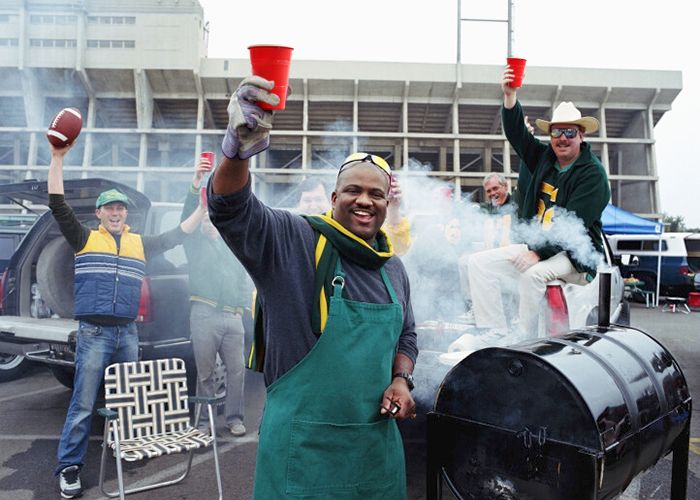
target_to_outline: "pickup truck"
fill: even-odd
[[[31,180],[19,183],[0,185],[0,195],[26,208],[43,205],[43,209],[11,257],[0,282],[0,382],[12,380],[20,376],[30,362],[46,363],[62,384],[72,388],[76,337],[78,322],[73,319],[73,284],[74,254],[62,235],[51,213],[44,208],[48,201],[47,182]],[[137,322],[139,333],[141,359],[180,357],[188,363],[188,376],[196,374],[189,336],[189,299],[186,262],[182,248],[177,247],[148,261]],[[107,179],[91,179],[65,180],[65,199],[83,223],[96,227],[99,221],[95,216],[95,199],[100,192],[114,187],[125,193],[131,201],[127,222],[134,232],[141,234],[158,234],[179,224],[181,205],[172,203],[153,206],[146,196],[130,187]]]

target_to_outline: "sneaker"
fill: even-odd
[[[64,498],[69,499],[79,497],[82,493],[82,487],[79,475],[80,471],[80,467],[77,465],[73,465],[64,468],[60,471],[59,476],[61,495]]]
[[[486,329],[481,332],[479,337],[486,345],[495,347],[509,344],[512,340],[508,331],[500,329],[494,328]]]
[[[458,316],[458,321],[461,323],[468,325],[476,325],[474,314],[472,309],[469,309],[464,313]]]
[[[246,430],[245,426],[241,423],[235,423],[229,425],[229,430],[232,435],[238,437],[242,436],[246,434]]]

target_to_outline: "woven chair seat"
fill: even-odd
[[[206,433],[194,428],[188,428],[182,431],[169,432],[157,435],[151,435],[144,437],[125,440],[120,442],[121,454],[122,459],[126,461],[133,462],[141,460],[145,458],[151,458],[159,456],[179,453],[208,446],[213,441],[213,437]],[[111,441],[110,445],[115,455],[115,443]]]
[[[192,425],[188,403],[187,375],[185,361],[177,358],[170,358],[135,362],[114,363],[105,368],[105,407],[98,411],[106,420],[103,438],[99,482],[101,491],[108,497],[124,499],[125,495],[177,484],[184,480],[191,470],[194,450],[212,445],[219,500],[223,500],[223,493],[215,430],[210,426],[211,435],[199,430]],[[185,469],[177,478],[155,481],[148,484],[125,488],[121,462],[133,462],[186,452]],[[118,490],[110,492],[105,489],[105,469],[107,458],[110,454],[115,458],[117,473]],[[210,398],[199,398],[195,410],[195,416],[201,412],[201,405],[205,404],[210,415],[219,400],[214,401]]]

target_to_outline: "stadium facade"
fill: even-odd
[[[250,68],[248,60],[208,58],[206,49],[208,33],[204,12],[197,0],[1,0],[0,5],[0,183],[45,177],[50,155],[44,134],[51,117],[63,107],[76,106],[84,113],[84,130],[66,161],[66,177],[104,176],[135,186],[156,201],[175,201],[184,192],[174,184],[187,185],[199,150],[218,150],[227,122],[227,100]],[[363,150],[382,155],[406,175],[426,175],[443,180],[457,193],[479,196],[481,181],[486,172],[501,172],[515,181],[519,164],[501,131],[500,116],[502,66],[304,60],[301,53],[292,65],[291,84],[293,88],[286,110],[276,115],[271,149],[254,160],[256,190],[285,204],[296,183],[306,175],[323,175],[350,151]],[[659,167],[656,162],[654,128],[682,89],[681,72],[579,68],[527,67],[527,85],[517,94],[530,118],[551,116],[552,109],[561,101],[574,101],[583,113],[599,117],[601,130],[587,138],[609,172],[614,204],[644,216],[658,216],[661,210],[659,199]]]

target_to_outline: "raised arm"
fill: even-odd
[[[64,194],[63,173],[63,160],[65,156],[71,148],[72,144],[62,148],[58,148],[49,143],[51,154],[51,159],[49,169],[47,186],[49,194]]]
[[[249,173],[249,158],[268,148],[270,143],[269,134],[272,127],[273,113],[258,106],[257,102],[263,102],[274,106],[279,103],[279,97],[269,92],[274,86],[274,82],[255,76],[244,78],[228,104],[229,123],[222,145],[223,158],[213,176],[212,187],[214,193],[224,195],[238,192],[247,184]]]
[[[219,164],[213,175],[212,186],[213,193],[225,195],[238,192],[246,185],[249,175],[249,159],[242,160],[237,158],[233,159],[224,156],[222,160]]]
[[[514,107],[517,100],[516,89],[508,85],[514,80],[513,70],[507,65],[505,71],[504,69],[502,84],[504,108],[508,109],[512,109]]]

